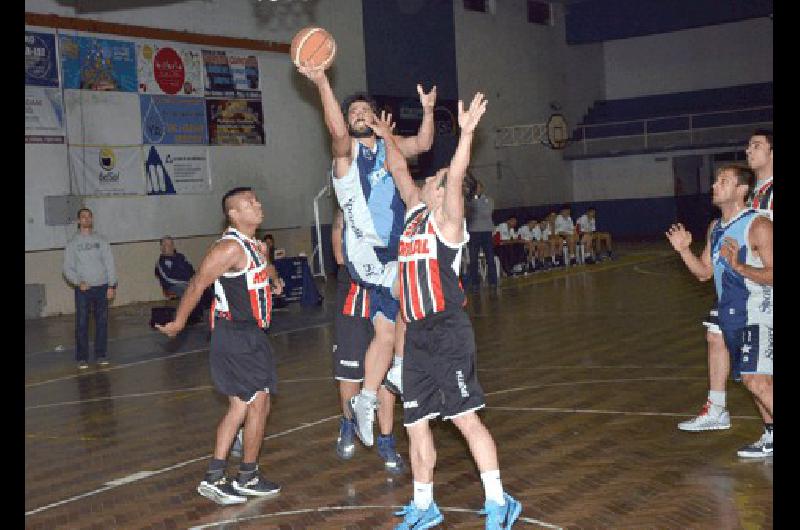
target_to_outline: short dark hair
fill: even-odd
[[[593,206],[589,206],[586,211],[588,212],[589,211],[596,211],[596,208]]]
[[[755,173],[753,171],[749,166],[737,163],[733,163],[720,166],[717,171],[717,175],[724,171],[732,171],[735,175],[737,179],[737,185],[747,185],[747,195],[753,189],[756,179]]]
[[[369,104],[374,114],[378,114],[378,109],[377,102],[370,96],[364,92],[357,92],[348,96],[343,100],[342,105],[342,110],[344,115],[346,116],[349,110],[350,106],[354,103],[359,101],[363,101]]]
[[[222,198],[221,202],[223,213],[228,221],[230,221],[228,214],[227,200],[231,197],[240,193],[252,191],[252,187],[235,187],[224,194]]]
[[[77,215],[77,217],[80,217],[81,212],[85,211],[89,213],[91,215],[93,215],[93,212],[87,207],[82,207],[78,210]]]
[[[774,149],[773,148],[773,132],[771,129],[762,128],[754,130],[751,136],[764,136],[769,144],[770,150]]]

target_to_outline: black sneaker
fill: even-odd
[[[241,473],[232,483],[233,489],[238,493],[242,495],[253,496],[266,496],[278,493],[282,489],[279,485],[265,479],[256,471],[249,479],[243,481]]]
[[[773,455],[773,433],[765,431],[759,440],[751,444],[744,446],[737,451],[737,455],[742,458],[764,458]]]
[[[197,490],[201,495],[220,505],[228,505],[245,503],[248,498],[238,495],[228,481],[227,477],[223,476],[214,482],[205,479],[198,485]]]
[[[81,370],[85,370],[89,368],[89,366],[88,362],[84,361],[78,361],[77,366],[78,369]]]
[[[97,364],[100,366],[105,366],[109,365],[110,360],[106,357],[99,357],[97,360]]]

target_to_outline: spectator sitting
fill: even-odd
[[[171,236],[163,236],[160,241],[161,252],[155,268],[155,273],[167,298],[173,299],[182,297],[186,290],[191,279],[195,272],[193,267],[183,254],[176,251],[174,240]],[[204,293],[189,318],[190,323],[199,322],[202,318],[203,309],[210,307],[214,294],[212,285]]]
[[[607,232],[598,232],[596,229],[596,208],[590,207],[582,216],[578,218],[577,223],[580,227],[582,233],[590,235],[589,244],[586,245],[586,248],[592,248],[592,244],[596,247],[596,251],[595,255],[598,260],[602,259],[601,245],[608,258],[612,258],[611,239],[611,235]]]
[[[554,232],[561,239],[560,243],[563,247],[563,242],[566,241],[569,253],[569,258],[571,263],[575,264],[575,257],[576,245],[579,240],[584,246],[584,250],[591,249],[591,234],[579,234],[571,217],[571,211],[569,206],[565,205],[556,217],[554,222],[555,228]],[[594,262],[591,259],[590,263]]]
[[[510,216],[506,222],[501,223],[495,227],[495,231],[498,241],[495,247],[495,253],[499,259],[502,267],[508,276],[513,274],[522,272],[527,263],[525,253],[525,242],[521,240],[516,230],[517,224],[517,220],[516,216]]]
[[[543,268],[548,268],[546,258],[550,260],[552,266],[552,254],[550,242],[544,236],[539,221],[535,219],[531,219],[524,225],[520,228],[519,233],[521,239],[527,242],[527,247],[529,259],[533,269],[536,269],[537,259],[541,264]]]

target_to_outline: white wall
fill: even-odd
[[[614,99],[656,94],[714,88],[753,83],[769,82],[773,80],[773,21],[767,17],[731,23],[647,36],[604,42],[606,98]]]

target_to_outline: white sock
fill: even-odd
[[[366,388],[362,388],[360,392],[362,395],[371,399],[376,399],[377,393],[378,392],[367,390]]]
[[[402,368],[403,361],[403,357],[395,355],[393,358],[393,366],[396,366]]]
[[[725,409],[726,405],[726,391],[709,391],[708,395],[708,399],[713,405],[722,409]]]
[[[491,500],[500,505],[504,505],[505,503],[501,479],[499,470],[494,470],[481,473],[480,477],[483,483],[486,499]]]
[[[413,500],[416,507],[421,510],[427,510],[433,500],[432,491],[433,483],[424,483],[413,481],[414,493]]]

